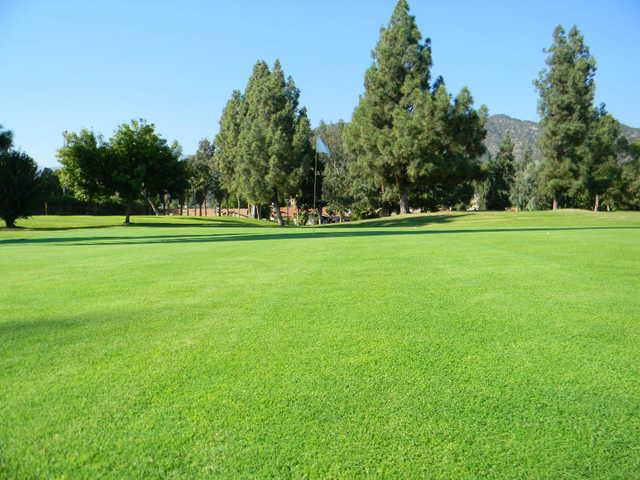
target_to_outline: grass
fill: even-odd
[[[274,228],[265,223],[225,219],[135,217],[135,226],[121,227],[122,217],[37,217],[20,223],[22,229],[0,231],[0,478],[307,478],[395,477],[400,478],[640,478],[640,213],[565,212],[491,213],[410,216],[312,228]]]

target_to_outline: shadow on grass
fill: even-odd
[[[349,222],[343,223],[325,225],[321,228],[331,229],[338,228],[366,228],[389,227],[421,227],[436,224],[443,224],[455,221],[460,218],[467,216],[467,213],[454,214],[430,215],[427,214],[387,217],[376,219],[366,220],[353,223]]]
[[[210,228],[217,227],[250,228],[275,227],[275,223],[264,221],[253,221],[249,219],[244,221],[230,217],[157,217],[160,219],[165,219],[168,221],[151,221],[131,222],[128,226],[122,222],[118,222],[100,225],[92,225],[38,227],[18,226],[14,228],[0,227],[0,232],[9,232],[68,231],[90,229],[98,229],[118,227],[134,228],[138,227],[183,228],[187,227],[196,228],[205,227]]]
[[[0,245],[41,244],[65,244],[81,246],[102,245],[137,245],[160,244],[206,243],[249,241],[311,239],[374,237],[448,235],[498,233],[536,232],[604,231],[611,230],[640,230],[638,226],[603,226],[601,227],[552,227],[490,228],[451,229],[435,230],[356,230],[345,231],[334,229],[297,229],[293,231],[282,230],[276,233],[257,233],[253,234],[237,233],[199,234],[143,236],[123,236],[48,238],[29,238],[0,240]]]

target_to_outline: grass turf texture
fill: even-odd
[[[122,217],[38,217],[18,223],[25,229],[0,230],[0,478],[19,478],[378,477],[477,478],[639,478],[640,467],[640,213],[536,212],[532,213],[485,213],[397,217],[348,225],[311,228],[280,228],[236,219],[134,218],[135,226],[119,226]]]

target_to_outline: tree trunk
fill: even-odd
[[[15,225],[16,219],[17,218],[11,217],[4,217],[4,218],[6,225],[7,228],[16,228],[16,223]]]
[[[240,216],[240,198],[238,194],[237,197],[237,216]]]
[[[284,226],[284,222],[280,209],[277,199],[274,199],[272,206],[279,226]]]
[[[132,203],[131,201],[127,201],[125,215],[125,225],[130,225],[130,218]]]
[[[155,216],[159,216],[159,211],[149,197],[145,194],[144,196],[148,203],[154,213]]]
[[[203,204],[204,202],[204,215],[206,218],[207,214],[207,198],[205,197]]]
[[[408,194],[405,192],[401,194],[399,205],[400,209],[400,214],[408,214],[409,212],[409,205]]]
[[[554,211],[558,210],[558,202],[556,197],[554,196],[553,200],[553,204],[552,208]]]
[[[594,210],[592,211],[597,212],[598,212],[599,208],[599,196],[597,193],[595,196]]]

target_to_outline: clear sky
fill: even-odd
[[[280,58],[286,73],[294,76],[314,126],[321,120],[349,119],[363,87],[363,77],[381,26],[387,22],[396,0],[211,0],[207,1],[113,0],[0,0],[0,124],[14,131],[17,146],[33,156],[41,166],[56,166],[55,152],[62,144],[61,132],[89,127],[109,137],[119,123],[142,117],[156,124],[159,132],[170,141],[177,138],[186,153],[193,153],[200,138],[216,134],[220,114],[233,88],[243,88],[255,60]],[[640,0],[543,0],[537,1],[409,0],[423,35],[432,38],[435,76],[443,75],[449,88],[456,91],[467,84],[478,104],[486,104],[492,114],[503,113],[522,119],[536,120],[537,95],[531,83],[544,64],[543,48],[549,46],[554,25],[579,25],[598,63],[597,96],[622,123],[640,127]]]

